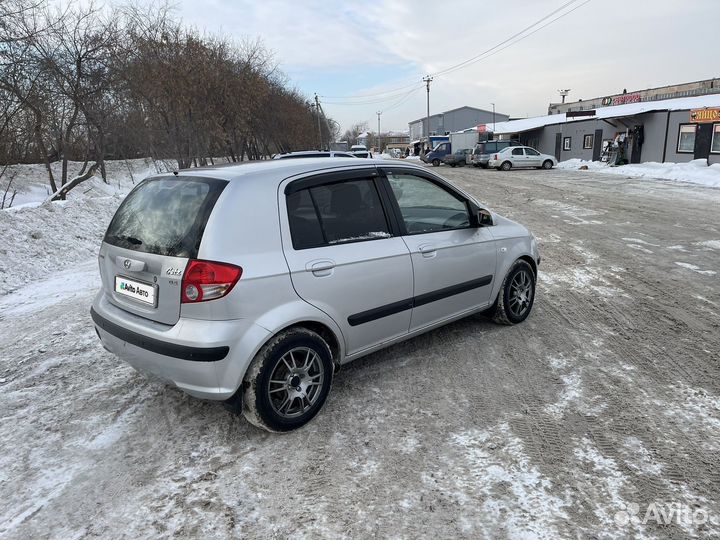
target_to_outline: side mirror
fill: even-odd
[[[469,206],[470,204],[471,226],[478,227],[493,226],[494,224],[492,214],[488,210],[478,207],[474,202],[470,201]]]
[[[478,212],[478,220],[479,226],[494,226],[494,221],[492,215],[489,211],[481,208]]]

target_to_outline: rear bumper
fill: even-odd
[[[246,319],[212,321],[182,318],[173,326],[163,325],[126,312],[110,303],[101,290],[93,303],[91,314],[95,327],[104,347],[139,371],[154,375],[199,398],[221,400],[229,399],[241,384],[247,367],[259,348],[269,336],[268,331]]]

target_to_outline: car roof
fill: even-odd
[[[286,159],[253,161],[237,164],[223,164],[216,166],[180,170],[176,173],[164,173],[153,177],[167,177],[171,176],[216,178],[234,182],[239,181],[277,186],[284,180],[291,177],[315,172],[319,173],[364,168],[371,169],[375,167],[400,167],[424,171],[428,170],[422,166],[396,160],[375,159],[350,160],[341,157],[337,158],[322,158]]]

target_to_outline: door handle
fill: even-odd
[[[430,244],[419,245],[419,251],[422,255],[423,257],[430,258],[434,257],[437,253],[437,249],[432,245]]]
[[[310,271],[317,277],[322,277],[330,275],[335,267],[335,262],[331,260],[315,260],[307,263],[306,267],[306,271]]]

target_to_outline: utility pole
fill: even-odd
[[[495,116],[495,103],[491,103],[493,108],[492,110],[493,114],[493,135],[495,131],[495,123],[496,125]]]
[[[321,127],[320,112],[320,108],[319,99],[317,94],[315,94],[315,99],[318,129],[319,145],[318,150],[322,150],[322,136]]]
[[[429,100],[430,92],[430,83],[434,78],[427,76],[421,80],[426,83],[427,93],[427,118],[426,116],[427,130],[426,136],[427,142],[427,146],[430,147],[430,142],[429,138],[430,134],[430,104]]]
[[[377,136],[378,142],[377,140],[378,148],[378,153],[382,153],[381,146],[380,125],[380,117],[382,113],[382,111],[378,111],[376,112],[378,119],[378,138]]]

